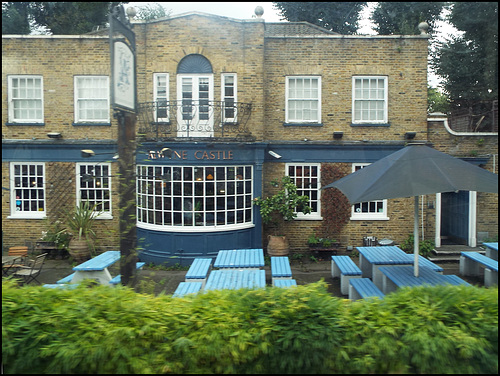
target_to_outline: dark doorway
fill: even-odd
[[[467,245],[469,224],[469,191],[460,191],[456,193],[442,193],[441,198],[441,241],[442,245],[459,244]]]

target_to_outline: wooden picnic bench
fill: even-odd
[[[245,269],[223,269],[221,270],[213,270],[210,274],[205,286],[204,290],[235,289],[248,288],[252,289],[257,288],[265,288],[265,270]]]
[[[484,284],[486,287],[498,284],[498,261],[492,259],[488,257],[477,252],[468,252],[462,251],[460,258],[460,274],[467,276],[471,275],[474,276],[480,275],[480,265],[483,265],[485,267],[484,272]]]
[[[257,269],[264,266],[264,262],[263,249],[237,249],[233,250],[220,250],[218,253],[214,263],[214,267],[222,269],[224,268],[237,269]]]
[[[204,288],[209,272],[211,268],[212,258],[195,258],[186,274],[185,278],[185,282],[202,282],[202,288]]]
[[[344,295],[348,295],[349,284],[349,280],[353,278],[361,278],[363,272],[359,268],[352,260],[349,256],[331,256],[331,272],[332,278],[340,277],[341,293]]]
[[[185,295],[192,294],[196,294],[200,291],[202,290],[202,282],[180,282],[172,297],[184,297]]]
[[[377,297],[382,298],[386,295],[372,282],[372,280],[368,278],[356,278],[349,281],[349,299],[353,300],[364,299],[372,297]]]
[[[48,288],[55,289],[60,288],[65,289],[65,288],[69,289],[73,289],[77,287],[80,284],[68,284],[70,283],[63,284],[59,284],[55,283],[57,284],[44,284],[43,287]]]
[[[488,242],[483,244],[486,248],[485,255],[488,257],[493,259],[494,260],[498,261],[498,242]]]
[[[286,288],[294,286],[297,286],[296,280],[294,279],[277,279],[273,282],[273,286],[276,287],[282,288]]]
[[[121,274],[120,274],[116,276],[109,281],[109,284],[117,286],[115,285],[117,285],[121,283]],[[137,262],[136,265],[136,270],[138,270],[142,268],[146,263],[144,262]]]
[[[383,276],[381,285],[376,286],[385,294],[395,291],[399,288],[408,286],[411,287],[425,285],[444,285],[448,284],[457,285],[468,285],[468,283],[457,276],[453,277],[440,274],[429,268],[424,266],[419,268],[419,277],[414,276],[414,266],[387,266],[381,267],[379,269]]]
[[[281,279],[292,279],[292,273],[290,265],[289,258],[285,256],[281,256],[279,257],[271,257],[271,263],[272,285],[274,286],[276,280]]]

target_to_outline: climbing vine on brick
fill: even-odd
[[[338,237],[340,234],[342,229],[349,219],[351,212],[351,206],[345,196],[337,188],[329,188],[321,191],[321,199],[322,205],[321,209],[323,218],[322,225],[319,230],[321,232],[318,236],[325,236],[330,237],[334,236]],[[323,163],[321,167],[321,181],[322,187],[345,176],[350,173],[348,164],[339,164]]]

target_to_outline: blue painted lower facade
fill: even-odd
[[[230,231],[210,232],[196,232],[188,233],[164,232],[137,228],[137,236],[140,249],[139,254],[139,259],[147,263],[152,263],[160,265],[173,265],[178,264],[182,266],[186,266],[191,264],[194,258],[201,257],[210,257],[215,259],[219,250],[224,249],[241,249],[262,248],[260,228],[251,228]]]
[[[261,196],[264,183],[280,176],[263,176],[263,166],[267,163],[317,163],[321,162],[340,163],[371,163],[404,147],[402,143],[326,143],[296,142],[266,143],[260,142],[209,142],[205,141],[181,142],[142,143],[138,148],[136,162],[138,166],[170,168],[188,166],[209,167],[252,166],[252,199]],[[173,265],[190,265],[194,257],[215,257],[220,249],[240,249],[263,248],[262,239],[262,225],[259,210],[253,209],[251,222],[218,228],[203,228],[199,230],[195,227],[181,228],[173,226],[161,226],[138,222],[137,227],[137,235],[140,261],[156,264]],[[65,140],[44,140],[30,141],[3,141],[2,156],[3,161],[70,162],[117,162],[111,158],[116,151],[116,142],[112,140],[104,141],[73,142]],[[97,153],[91,160],[81,156],[81,149],[92,149]],[[159,152],[168,146],[172,151],[172,158],[167,158]],[[278,154],[281,158],[273,157],[268,151]]]

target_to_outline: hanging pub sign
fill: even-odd
[[[122,108],[135,112],[135,57],[133,52],[127,44],[121,41],[113,41],[113,48],[113,85],[112,91],[113,95],[113,107]]]
[[[131,28],[133,28],[126,16],[124,11],[123,6],[116,6],[113,10],[109,17],[110,27],[110,42],[111,64],[111,104],[114,109],[136,112],[136,72],[135,41],[135,35]]]

